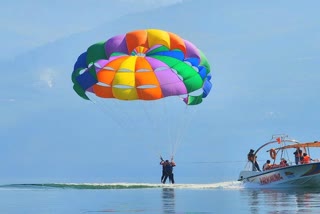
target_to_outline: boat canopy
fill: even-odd
[[[298,148],[313,147],[320,147],[320,143],[319,141],[316,141],[312,142],[300,143],[288,145],[274,149],[276,150],[280,150],[292,148]]]

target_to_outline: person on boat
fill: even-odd
[[[299,148],[298,147],[294,153],[293,153],[295,156],[295,164],[298,165],[302,156],[302,150]]]
[[[307,155],[307,153],[303,153],[303,157],[302,155],[300,162],[302,163],[300,164],[306,164],[310,163],[311,158],[309,157],[311,156]]]
[[[255,156],[254,151],[255,150],[251,149],[250,150],[247,156],[248,156],[248,160],[251,162],[252,162],[253,167],[253,171],[261,171],[258,163],[256,160],[257,158],[257,156]]]
[[[265,164],[263,166],[263,171],[265,171],[271,168],[271,161],[269,160],[267,160]]]
[[[289,166],[289,165],[285,159],[283,158],[282,157],[279,165],[279,167],[284,167]]]
[[[159,163],[163,166],[163,174],[164,176],[162,180],[161,178],[162,183],[165,184],[168,177],[169,177],[169,183],[170,181],[173,185],[175,183],[174,179],[173,168],[174,167],[176,166],[175,161],[174,163],[173,159],[172,157],[170,163],[169,160],[163,161]]]

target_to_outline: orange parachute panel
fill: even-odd
[[[130,56],[124,56],[117,58],[107,63],[104,67],[110,67],[115,70],[118,70],[121,65],[123,62],[123,61],[127,60]]]
[[[153,71],[153,70],[150,64],[146,59],[145,57],[138,57],[136,60],[135,70],[137,71],[142,70]]]
[[[173,49],[177,49],[181,50],[186,56],[186,47],[184,41],[177,35],[173,33],[169,32],[168,33],[170,37],[170,47],[171,51]]]
[[[150,85],[159,86],[159,83],[157,78],[154,72],[136,72],[135,75],[135,83],[136,87],[142,86],[145,85]]]
[[[93,86],[93,90],[96,95],[97,96],[103,98],[114,98],[112,90],[112,87],[103,86],[99,85],[98,86],[97,84]]]
[[[106,84],[111,85],[115,75],[115,71],[111,70],[104,69],[100,70],[97,74],[97,77],[98,81]]]
[[[140,46],[147,47],[148,49],[148,45],[147,32],[144,30],[137,30],[139,31],[134,31],[126,34],[126,41],[127,45],[128,53],[131,53],[136,47]]]
[[[155,87],[157,88],[137,88],[137,92],[140,99],[145,100],[153,100],[160,99],[164,96],[162,96],[161,88],[159,87]]]

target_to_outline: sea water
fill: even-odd
[[[277,213],[289,214],[294,213],[320,213],[320,189],[250,189],[244,188],[239,182],[233,181],[209,184],[168,184],[164,185],[160,184],[144,183],[58,183],[36,184],[22,184],[2,185],[0,188],[0,196],[1,200],[0,213],[9,214],[49,214],[108,213],[146,213],[150,214],[165,213],[189,214],[222,213],[230,214],[234,213],[241,214],[252,213],[250,214]]]

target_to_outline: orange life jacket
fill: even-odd
[[[308,155],[304,156],[303,161],[303,163],[307,164],[310,163],[310,157],[311,156]]]

